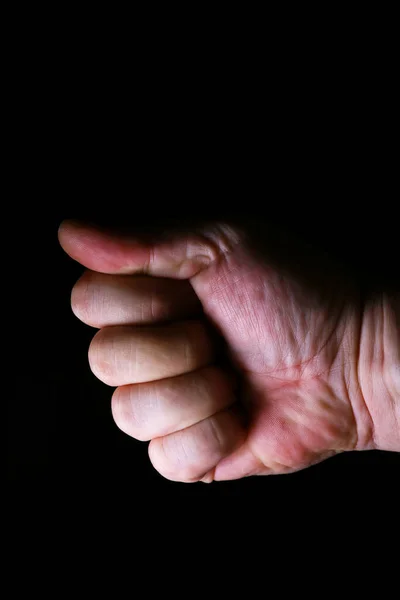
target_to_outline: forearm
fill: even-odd
[[[358,368],[358,378],[361,394],[371,421],[371,435],[370,446],[382,450],[396,451],[400,452],[400,293],[384,294],[369,299],[365,304],[361,321]]]

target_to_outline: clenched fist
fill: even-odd
[[[187,482],[235,479],[251,475],[286,473],[296,471],[343,451],[373,449],[400,451],[400,371],[399,296],[365,299],[356,285],[321,257],[271,228],[255,225],[210,224],[196,230],[165,232],[157,236],[117,234],[68,220],[60,226],[59,239],[64,250],[88,269],[71,292],[73,312],[84,322],[99,329],[89,348],[89,363],[94,374],[103,382],[116,388],[112,398],[112,412],[117,425],[134,439],[149,441],[149,456],[156,469],[168,479]]]

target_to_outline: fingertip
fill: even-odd
[[[57,234],[58,236],[58,240],[62,248],[68,253],[68,248],[70,244],[71,240],[76,232],[83,227],[83,224],[77,220],[73,219],[65,219],[59,225]]]
[[[67,221],[65,220],[59,224],[59,225],[57,233],[58,240],[61,246],[63,245],[63,239],[65,231]]]
[[[221,460],[231,454],[244,443],[246,434],[234,410],[229,407],[187,428],[165,436],[152,439],[149,446],[149,458],[155,468],[162,476],[173,481],[188,483],[201,481],[205,483],[210,483],[218,478],[215,477],[216,469]]]
[[[81,222],[75,219],[64,219],[60,224],[58,228],[58,235],[62,234],[66,231],[70,230],[71,229],[78,228],[82,226]]]
[[[118,273],[122,273],[127,263],[131,257],[133,244],[118,235],[95,224],[72,219],[66,219],[59,225],[58,234],[59,243],[65,252],[72,258],[84,266],[94,271],[111,274]],[[136,251],[137,256],[141,253]]]

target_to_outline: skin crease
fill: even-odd
[[[114,372],[107,383],[120,386],[113,396],[113,415],[120,428],[139,439],[153,438],[149,446],[149,455],[156,469],[168,479],[186,482],[237,479],[245,476],[287,473],[302,469],[343,451],[379,448],[376,424],[371,415],[371,403],[365,398],[364,390],[370,388],[368,364],[360,364],[360,357],[369,355],[362,346],[365,309],[357,287],[328,262],[273,231],[260,232],[257,226],[233,227],[223,224],[209,226],[192,234],[161,236],[157,242],[117,236],[82,224],[67,222],[60,227],[60,243],[69,255],[91,270],[73,290],[74,313],[90,325],[104,327],[111,341],[101,351],[108,365],[115,363],[116,333],[141,349],[145,333],[137,311],[130,317],[129,300],[144,302],[146,297],[159,308],[154,312],[145,310],[147,321],[158,323],[157,312],[178,325],[201,308],[201,320],[207,319],[222,340],[235,377],[210,375],[218,382],[209,383],[206,396],[203,390],[208,376],[202,376],[214,359],[205,355],[192,339],[187,342],[192,362],[189,370],[200,373],[195,382],[185,371],[168,364],[168,327],[155,330],[154,345],[159,340],[164,358],[157,384],[150,390],[131,378],[129,364],[118,358],[118,369],[125,369],[120,382]],[[204,408],[185,406],[187,389],[197,390],[189,397],[203,397]],[[140,412],[144,430],[140,432],[133,420],[138,412],[136,402],[147,403],[147,413]],[[122,324],[141,325],[133,333],[115,326],[118,313]],[[148,367],[152,380],[157,380],[157,364]],[[172,411],[163,427],[162,410]],[[176,407],[180,402],[185,416],[181,421]],[[180,356],[176,342],[170,351]],[[114,354],[111,362],[107,353],[112,346]],[[148,361],[158,354],[150,351]],[[122,354],[132,356],[129,348]],[[171,384],[176,374],[181,378]],[[232,402],[227,401],[228,388]]]

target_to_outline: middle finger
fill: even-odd
[[[164,326],[142,327],[117,326],[104,328],[95,335],[89,349],[89,360],[92,371],[100,380],[109,385],[116,386],[153,381],[190,372],[211,363],[214,353],[211,335],[204,322],[192,320],[176,322]]]

